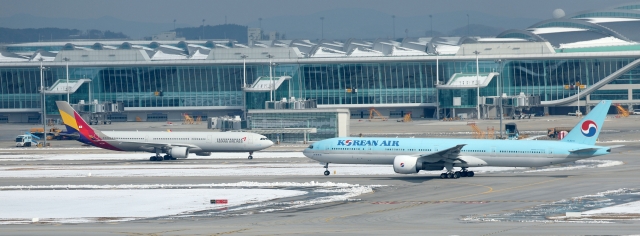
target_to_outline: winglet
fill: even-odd
[[[565,142],[569,142],[585,144],[590,145],[594,145],[597,139],[602,128],[603,124],[612,102],[609,100],[601,100],[598,105],[573,128],[565,138],[560,141]]]

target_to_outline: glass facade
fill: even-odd
[[[270,139],[274,141],[279,140],[285,142],[299,142],[303,141],[304,134],[300,131],[297,133],[285,133],[284,128],[304,128],[308,129],[313,128],[317,128],[317,133],[307,134],[307,141],[316,141],[331,138],[338,137],[338,112],[300,112],[298,113],[290,113],[286,112],[280,113],[249,113],[249,126],[251,130],[260,129],[278,129],[283,131],[283,133],[264,134]]]
[[[476,89],[442,90],[436,96],[436,62],[433,57],[426,60],[395,62],[345,62],[337,61],[330,63],[280,63],[272,68],[274,76],[291,76],[275,90],[275,100],[289,97],[316,99],[318,105],[383,104],[435,103],[438,96],[441,107],[452,107],[452,97],[462,97],[462,107],[476,107]],[[223,65],[125,66],[101,67],[78,67],[70,64],[69,73],[70,79],[92,79],[91,83],[83,84],[71,97],[71,103],[77,103],[81,100],[116,101],[122,101],[126,107],[220,107],[233,107],[238,108],[243,106],[243,71],[242,60],[237,64]],[[498,87],[509,95],[518,95],[521,91],[528,95],[539,95],[542,101],[559,100],[576,94],[577,90],[565,89],[565,85],[572,85],[578,82],[590,87],[638,58],[600,58],[593,59],[506,60],[500,63],[495,60],[480,61],[478,70],[482,73],[500,72],[500,84],[496,78],[487,87],[479,89],[481,96],[498,96]],[[40,78],[39,65],[34,63],[33,67],[0,67],[0,109],[17,109],[40,108],[41,98],[39,94]],[[476,73],[476,60],[456,60],[452,57],[441,57],[438,67],[440,79],[444,84],[454,73]],[[269,64],[248,63],[246,67],[246,83],[251,84],[260,76],[269,76]],[[47,68],[44,72],[45,86],[51,86],[58,80],[67,78],[64,65]],[[269,98],[269,92],[247,92],[247,109],[261,109]],[[610,83],[614,84],[640,84],[640,68],[634,68]],[[54,100],[66,100],[66,95],[47,95],[47,113],[57,114]]]

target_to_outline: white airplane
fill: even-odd
[[[612,147],[594,146],[612,101],[602,101],[575,126],[565,138],[559,141],[517,140],[442,139],[424,138],[334,138],[316,142],[304,150],[304,155],[325,165],[325,176],[330,174],[328,167],[329,163],[350,164],[371,164],[392,165],[395,172],[402,174],[414,174],[422,170],[441,170],[446,167],[446,172],[441,174],[441,178],[473,177],[475,172],[466,170],[470,167],[492,166],[509,167],[537,167],[570,162],[591,157],[609,154]],[[454,171],[454,167],[460,167],[462,171]]]
[[[79,142],[106,149],[120,151],[141,151],[155,153],[156,155],[150,157],[150,161],[175,160],[178,158],[187,158],[190,153],[194,153],[199,156],[209,156],[213,152],[249,152],[248,159],[253,159],[252,155],[254,151],[265,149],[273,145],[273,142],[263,135],[245,132],[169,132],[147,131],[100,131],[89,126],[75,110],[65,101],[55,101],[64,123],[69,133],[77,133]],[[165,152],[165,157],[160,155]]]

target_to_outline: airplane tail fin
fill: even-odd
[[[560,141],[567,142],[579,143],[583,144],[594,145],[598,137],[607,114],[612,102],[609,100],[603,100],[574,127],[565,138]]]
[[[55,101],[58,108],[64,124],[65,124],[68,133],[79,133],[87,137],[95,135],[96,130],[87,124],[83,119],[70,105],[70,104],[65,101]]]

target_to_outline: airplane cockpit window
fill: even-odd
[[[268,138],[264,137],[262,138],[259,139],[261,140],[268,140]]]
[[[313,145],[311,145],[307,148],[309,149],[313,149]]]

